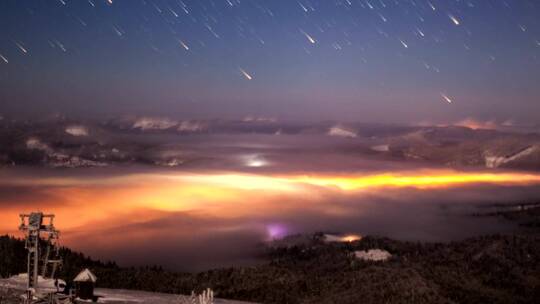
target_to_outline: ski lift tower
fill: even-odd
[[[27,285],[27,299],[30,303],[34,295],[38,293],[38,276],[47,277],[49,267],[52,266],[51,277],[53,277],[57,268],[61,263],[61,259],[58,256],[58,245],[59,231],[55,229],[53,222],[55,216],[52,214],[44,214],[41,212],[32,212],[31,214],[20,214],[21,223],[18,229],[25,234],[26,239],[25,246],[28,252],[27,259],[27,272],[28,276]],[[46,240],[44,251],[42,254],[40,246]],[[56,258],[51,260],[51,254]],[[41,265],[41,274],[40,272]]]

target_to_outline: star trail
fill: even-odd
[[[290,119],[325,119],[393,122],[448,121],[472,118],[487,120],[534,122],[540,109],[538,101],[540,73],[540,5],[537,1],[413,0],[404,1],[392,0],[286,0],[265,1],[259,0],[132,0],[87,0],[13,1],[0,2],[0,94],[2,114],[18,113],[38,115],[54,112],[77,115],[114,114],[146,114],[197,117],[242,117],[246,115],[259,115]]]

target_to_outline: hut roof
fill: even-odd
[[[82,271],[75,277],[74,282],[90,282],[94,283],[97,281],[97,277],[88,269],[85,269]]]

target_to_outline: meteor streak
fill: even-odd
[[[306,31],[301,30],[301,33],[307,38],[310,43],[315,44],[316,42],[316,40],[311,36],[305,32]]]
[[[16,46],[24,53],[25,53],[25,54],[29,52],[19,43],[15,42]]]
[[[401,40],[399,40],[401,44],[402,44],[404,48],[408,48],[408,46],[404,41],[400,39]]]
[[[446,95],[442,93],[441,94],[441,95],[446,102],[451,103],[452,103],[452,100]]]
[[[179,42],[182,47],[186,50],[189,50],[189,48],[187,44],[180,40]]]
[[[455,25],[460,25],[460,24],[459,20],[455,17],[452,15],[450,14],[448,15],[449,17]]]
[[[247,73],[244,69],[240,68],[239,69],[240,71],[246,79],[251,80],[253,79],[251,75]]]

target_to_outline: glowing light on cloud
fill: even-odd
[[[354,235],[350,234],[352,235],[346,235],[342,237],[344,238],[342,238],[344,242],[351,242],[356,241],[361,239],[362,237],[358,235]]]
[[[271,224],[266,227],[268,237],[270,240],[279,239],[285,237],[287,234],[287,229],[284,225],[278,224]]]
[[[493,130],[498,128],[497,123],[494,121],[482,121],[476,120],[472,118],[468,118],[457,122],[451,125],[466,127],[472,129],[486,129]]]
[[[362,239],[362,236],[355,234],[339,235],[329,234],[325,234],[323,239],[327,242],[341,242],[348,243],[360,240]]]
[[[244,162],[245,166],[249,167],[253,167],[255,168],[268,166],[269,164],[262,156],[256,155],[249,155],[245,157],[244,158]]]

